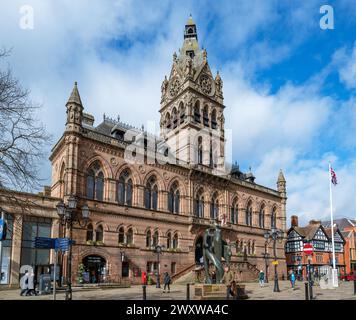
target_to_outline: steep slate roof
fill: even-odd
[[[335,225],[336,223],[340,230],[344,230],[347,227],[352,227],[356,226],[356,220],[346,219],[348,218],[341,218],[343,219],[338,219],[334,220],[334,223]],[[322,224],[325,227],[330,228],[331,226],[331,221],[323,221]]]

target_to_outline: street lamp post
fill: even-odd
[[[67,228],[69,232],[69,240],[72,241],[72,236],[73,222],[77,222],[81,227],[85,227],[88,223],[90,211],[88,205],[84,204],[81,209],[81,218],[77,211],[77,206],[78,202],[76,197],[72,196],[68,197],[68,202],[66,205],[62,200],[56,205],[57,212],[61,222],[62,226],[66,226],[66,236],[67,234]],[[67,254],[67,286],[65,296],[65,300],[72,300],[72,288],[71,284],[72,264],[72,244],[69,245],[69,250]],[[81,219],[83,222],[82,224]]]
[[[265,253],[263,254],[265,261],[265,278],[267,284],[268,282],[268,265],[269,253],[267,251],[267,246],[265,246]]]
[[[156,245],[155,247],[155,251],[157,255],[157,275],[156,288],[161,288],[160,283],[160,256],[162,253],[163,246],[159,245]]]
[[[273,228],[272,227],[271,231],[267,231],[264,235],[264,236],[266,240],[266,248],[270,241],[273,241],[273,246],[274,262],[275,260],[274,267],[274,287],[273,292],[280,292],[278,280],[277,261],[277,256],[276,245],[277,239],[280,243],[283,239],[283,232],[284,231]]]

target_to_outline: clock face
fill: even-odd
[[[200,77],[199,82],[199,84],[202,91],[206,94],[211,94],[212,90],[212,82],[209,76],[205,74],[204,74]]]
[[[170,85],[170,87],[169,91],[171,96],[173,97],[177,95],[179,91],[180,87],[180,83],[179,79],[175,78],[176,79],[173,79]]]

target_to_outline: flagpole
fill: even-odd
[[[334,237],[334,232],[333,213],[332,194],[332,179],[331,168],[331,164],[329,161],[329,179],[330,199],[330,205],[331,223],[331,227],[332,247],[332,260],[333,264],[332,279],[333,286],[336,287],[338,286],[337,282],[335,276],[336,278],[337,273],[336,269],[335,256]]]

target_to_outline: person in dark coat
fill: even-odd
[[[27,295],[37,295],[36,291],[35,290],[35,278],[34,280],[35,276],[33,271],[29,274],[28,279],[28,290],[26,294]]]
[[[164,294],[167,286],[168,288],[168,293],[170,292],[170,288],[171,278],[169,274],[167,273],[169,272],[165,272],[164,279],[164,287],[163,292]]]

